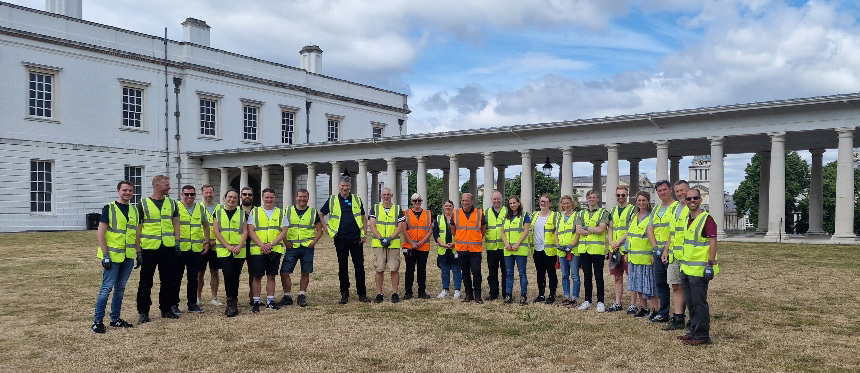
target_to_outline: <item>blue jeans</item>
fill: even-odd
[[[134,259],[128,258],[121,263],[113,263],[110,269],[103,269],[103,278],[101,288],[97,297],[95,309],[94,322],[98,323],[103,321],[106,305],[111,292],[113,290],[113,298],[111,304],[110,320],[114,321],[120,318],[122,304],[127,281],[129,278],[134,265]]]
[[[453,258],[453,254],[449,251],[444,255],[439,257],[438,262],[441,272],[442,288],[448,290],[450,287],[451,273],[453,273],[454,289],[459,291],[461,287],[462,275],[459,260]],[[445,258],[450,255],[450,261]]]
[[[579,276],[580,258],[579,256],[572,255],[569,261],[566,256],[562,257],[559,257],[560,266],[562,274],[562,285],[564,296],[574,299],[578,298],[580,293],[581,281]],[[573,281],[571,285],[571,277]]]
[[[527,294],[528,281],[526,273],[527,256],[510,255],[504,257],[506,268],[506,295],[512,295],[513,288],[514,264],[516,264],[519,278],[521,296],[526,296]]]

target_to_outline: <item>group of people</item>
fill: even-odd
[[[364,245],[369,235],[374,259],[376,303],[383,303],[385,273],[389,271],[392,304],[415,297],[427,300],[426,268],[432,241],[437,244],[437,264],[441,273],[442,289],[437,297],[478,303],[500,299],[513,304],[515,267],[520,283],[519,305],[528,304],[527,257],[533,256],[539,294],[531,302],[561,305],[582,310],[590,309],[596,287],[596,312],[623,311],[624,272],[631,301],[626,313],[666,324],[664,330],[688,329],[679,339],[686,345],[710,344],[707,286],[716,273],[716,222],[701,207],[700,192],[684,182],[659,181],[655,186],[660,203],[652,208],[649,192],[639,191],[632,206],[625,185],[616,190],[618,205],[609,211],[601,207],[598,191],[587,192],[587,205],[580,210],[571,195],[559,198],[560,211],[552,211],[550,196],[539,197],[539,211],[525,212],[518,196],[511,196],[504,205],[502,193],[492,193],[492,207],[476,209],[472,194],[464,193],[456,210],[452,201],[445,201],[441,217],[422,207],[423,196],[413,193],[407,210],[392,202],[393,191],[383,187],[380,201],[367,213],[359,196],[351,193],[351,179],[341,177],[337,191],[318,210],[308,205],[308,190],[298,189],[294,204],[282,210],[275,206],[275,190],[262,190],[262,206],[253,207],[253,191],[249,188],[225,191],[223,205],[214,203],[214,187],[202,185],[203,202],[196,203],[196,187],[183,185],[180,203],[167,197],[171,185],[167,176],[157,176],[152,180],[153,195],[132,206],[134,186],[126,180],[117,184],[118,199],[104,207],[98,231],[100,257],[104,270],[92,330],[98,334],[106,331],[103,321],[107,300],[113,291],[109,326],[133,327],[120,317],[124,288],[132,269],[142,267],[137,297],[138,323],[148,322],[154,273],[160,271],[159,309],[163,318],[180,318],[180,285],[187,270],[187,312],[201,312],[200,300],[207,264],[210,268],[212,304],[222,305],[217,296],[219,268],[224,278],[227,317],[237,316],[239,281],[244,263],[249,263],[249,304],[255,314],[263,306],[274,309],[293,304],[291,272],[301,263],[300,291],[295,303],[307,306],[307,288],[313,268],[314,248],[325,230],[333,240],[337,257],[341,305],[350,302],[349,260],[353,263],[356,293],[360,302],[371,302],[365,286]],[[614,280],[615,302],[605,307],[603,273],[607,259]],[[486,251],[489,295],[482,297],[482,252]],[[401,255],[406,263],[403,297],[399,295]],[[284,298],[275,302],[276,278],[280,274]],[[555,268],[561,269],[562,299],[557,300],[558,275]],[[262,277],[266,278],[266,301],[261,303]],[[584,295],[580,300],[580,267],[583,273]],[[689,310],[690,320],[685,324],[685,309]]]

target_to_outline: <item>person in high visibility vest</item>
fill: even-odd
[[[437,217],[434,222],[433,230],[434,238],[438,246],[437,253],[437,265],[440,269],[442,285],[443,289],[437,297],[443,299],[447,297],[449,293],[451,285],[450,281],[453,273],[454,288],[453,299],[461,299],[461,289],[462,275],[458,255],[454,249],[454,238],[453,231],[449,228],[453,221],[454,205],[452,201],[448,200],[443,205],[443,214]]]
[[[198,274],[198,283],[197,292],[198,306],[201,302],[202,296],[202,290],[205,284],[205,277],[207,266],[209,267],[210,279],[210,287],[211,299],[210,304],[217,306],[224,305],[218,299],[217,295],[220,281],[219,275],[220,267],[215,248],[214,226],[211,223],[217,208],[221,206],[214,201],[214,187],[210,184],[205,184],[200,188],[204,199],[200,204],[203,210],[206,215],[206,219],[209,224],[209,237],[208,241],[204,242],[204,251],[202,255],[201,265]]]
[[[494,300],[499,298],[500,294],[500,289],[506,289],[506,269],[504,257],[503,243],[501,237],[501,226],[505,218],[506,213],[506,209],[503,205],[503,195],[498,191],[494,191],[491,197],[492,206],[486,208],[484,214],[487,218],[488,226],[487,231],[484,237],[484,248],[486,249],[488,272],[487,280],[489,291],[488,300]]]
[[[567,306],[574,305],[579,296],[581,283],[579,275],[579,254],[577,250],[579,236],[575,232],[576,209],[577,205],[576,201],[569,195],[564,195],[559,199],[560,215],[557,234],[559,247],[557,252],[562,278],[561,280],[564,298],[562,305]]]
[[[369,216],[370,231],[373,236],[371,243],[374,255],[375,269],[375,280],[377,293],[374,302],[378,304],[383,301],[382,291],[384,275],[386,271],[390,272],[392,293],[391,298],[391,303],[398,303],[400,299],[398,293],[399,280],[400,252],[402,242],[399,237],[404,228],[405,222],[404,214],[400,206],[392,203],[393,194],[391,188],[385,187],[381,191],[382,202],[375,204]],[[404,300],[411,298],[411,292],[408,298],[404,295]]]
[[[187,283],[186,288],[187,306],[188,312],[200,313],[204,311],[199,307],[197,298],[198,290],[198,274],[202,257],[209,248],[203,244],[209,241],[209,225],[204,208],[195,202],[196,196],[196,188],[190,185],[184,185],[181,190],[182,204],[179,208],[180,234],[179,241],[181,252],[177,276],[180,280],[176,282],[174,291],[178,294],[184,272],[187,270]],[[178,303],[173,306],[178,308]]]
[[[604,260],[607,250],[606,232],[609,220],[609,213],[600,206],[599,195],[596,190],[590,190],[586,193],[587,207],[580,214],[576,222],[576,233],[580,235],[579,251],[584,280],[584,300],[577,309],[586,310],[591,307],[592,293],[592,279],[594,281],[597,292],[597,312],[605,312],[603,270]]]
[[[527,295],[528,281],[526,271],[527,260],[530,249],[529,242],[531,221],[528,213],[523,212],[521,201],[519,197],[514,195],[509,198],[504,222],[502,228],[502,238],[504,246],[504,252],[506,264],[506,285],[504,297],[504,303],[508,304],[513,303],[512,293],[513,289],[514,267],[517,267],[520,286],[520,293],[519,304],[523,306],[527,304]]]
[[[430,211],[422,208],[423,197],[417,193],[413,193],[410,199],[411,208],[404,212],[405,218],[404,230],[402,232],[404,253],[406,265],[406,270],[404,286],[404,300],[412,296],[412,287],[414,275],[417,269],[418,298],[427,299],[431,298],[426,292],[426,265],[429,254],[430,246],[429,242],[432,236],[432,215]]]
[[[130,206],[130,201],[134,194],[134,185],[127,181],[120,181],[117,185],[118,198],[113,202],[103,207],[97,232],[98,247],[97,256],[101,261],[103,269],[102,283],[97,297],[94,318],[91,330],[95,333],[105,333],[106,329],[103,320],[108,299],[113,291],[109,326],[129,329],[134,326],[121,318],[121,310],[127,281],[133,269],[140,267],[140,256],[141,248],[136,236],[139,220],[136,208]],[[138,264],[134,265],[137,258]]]
[[[680,264],[683,257],[684,234],[683,233],[686,227],[683,225],[689,213],[689,209],[687,208],[686,195],[689,185],[686,180],[677,180],[673,187],[676,199],[680,204],[671,221],[670,228],[670,235],[667,242],[669,249],[664,251],[661,258],[664,263],[667,263],[667,283],[671,286],[672,292],[671,298],[673,302],[673,316],[662,330],[675,330],[684,329],[685,325],[685,301],[683,288],[681,284],[680,273]]]
[[[483,301],[481,294],[481,258],[483,237],[487,229],[487,220],[483,214],[483,210],[475,208],[473,204],[473,197],[471,193],[463,193],[461,197],[461,206],[454,214],[454,224],[448,227],[454,231],[455,239],[455,248],[460,259],[460,263],[466,295],[463,300],[464,303],[473,301],[482,305]]]
[[[316,209],[308,205],[309,193],[307,189],[301,188],[296,191],[295,204],[286,210],[284,219],[287,225],[287,235],[284,242],[286,247],[284,257],[284,261],[281,267],[281,279],[284,292],[280,305],[292,305],[292,300],[291,287],[292,289],[291,275],[299,261],[301,262],[300,290],[296,302],[300,307],[307,307],[307,290],[309,283],[310,275],[313,271],[313,262],[315,246],[323,234],[323,226]]]
[[[610,268],[610,273],[614,278],[615,302],[607,308],[608,312],[622,311],[623,277],[624,273],[628,272],[627,257],[626,258],[628,243],[625,236],[635,208],[628,201],[629,190],[627,186],[621,185],[616,188],[615,195],[618,204],[610,212],[610,222],[608,229],[607,237],[609,241],[610,250],[617,255],[619,255],[619,260],[614,268]],[[637,301],[635,292],[631,292],[631,302],[627,312],[629,314],[635,314]]]
[[[557,233],[559,215],[555,212],[550,210],[551,202],[549,195],[543,194],[539,199],[539,204],[540,210],[536,212],[532,215],[533,222],[532,227],[533,259],[537,274],[538,296],[532,301],[536,303],[554,304],[555,298],[557,287],[557,274],[555,270],[555,265],[558,260],[557,255],[558,240]],[[549,295],[545,297],[546,285],[546,277],[549,281]]]
[[[636,195],[636,208],[624,237],[628,243],[628,261],[629,265],[628,290],[636,292],[640,307],[633,317],[643,317],[649,314],[648,301],[652,304],[650,308],[652,315],[656,313],[656,309],[658,305],[656,295],[656,285],[653,264],[655,260],[653,249],[655,240],[653,235],[653,231],[649,229],[651,212],[650,193],[640,190]]]
[[[283,240],[287,234],[287,227],[282,210],[275,206],[276,193],[274,189],[266,188],[261,193],[263,205],[259,207],[255,207],[249,216],[248,223],[248,237],[253,242],[249,253],[253,262],[253,299],[252,312],[259,312],[262,276],[266,274],[267,286],[266,308],[278,310],[281,306],[274,300],[276,287],[276,277],[279,273],[281,260],[284,250]]]
[[[652,323],[669,322],[670,294],[669,285],[667,281],[667,269],[668,261],[663,262],[663,253],[669,251],[671,247],[669,240],[671,232],[670,226],[679,207],[685,207],[673,199],[671,184],[668,180],[660,180],[655,185],[655,191],[661,203],[654,207],[650,218],[649,228],[656,240],[653,249],[655,257],[653,266],[655,275],[657,296],[659,300],[659,307],[654,315],[649,318]]]
[[[231,189],[225,193],[224,204],[217,212],[213,221],[214,231],[217,242],[216,250],[223,273],[226,299],[225,316],[230,317],[238,316],[238,291],[241,273],[247,254],[245,243],[248,233],[245,214],[242,210],[237,208],[239,195],[235,190]]]
[[[701,193],[698,189],[692,188],[687,191],[685,198],[689,212],[685,223],[683,257],[681,264],[681,281],[690,312],[690,329],[688,333],[677,337],[686,345],[699,345],[711,343],[710,332],[710,314],[707,293],[709,284],[719,272],[719,267],[717,261],[717,224],[711,216],[701,208]]]
[[[137,227],[137,234],[142,250],[141,276],[138,286],[137,300],[138,322],[145,323],[150,321],[149,312],[152,302],[151,295],[155,270],[159,271],[160,288],[159,293],[159,308],[161,312],[162,318],[177,319],[181,313],[175,305],[179,302],[175,282],[180,281],[176,274],[179,261],[180,248],[176,238],[180,236],[180,229],[177,202],[166,196],[170,190],[170,178],[163,175],[158,175],[152,178],[152,195],[140,202],[137,206],[141,223]]]
[[[245,258],[248,268],[248,292],[249,306],[253,307],[254,303],[253,298],[254,274],[255,272],[253,268],[255,263],[252,261],[252,257],[250,254],[252,241],[249,236],[245,241],[245,251],[247,254]],[[252,188],[245,186],[247,187],[242,187],[239,193],[239,198],[241,209],[243,212],[246,224],[250,216],[250,215],[254,208],[254,193]]]
[[[361,199],[356,195],[351,194],[351,178],[347,176],[341,176],[338,186],[340,193],[330,196],[324,205],[317,211],[322,221],[325,215],[331,214],[326,225],[329,235],[333,238],[338,260],[338,273],[341,297],[339,304],[348,304],[350,286],[348,268],[351,255],[355,273],[356,289],[360,301],[365,303],[370,301],[366,294],[363,246],[366,240],[367,230],[367,220]]]

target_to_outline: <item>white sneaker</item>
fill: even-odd
[[[584,301],[578,308],[578,310],[586,310],[590,308],[591,304],[589,301]]]
[[[202,306],[202,301],[198,298],[197,303],[196,301],[196,305],[199,306],[197,307]]]
[[[442,290],[436,298],[443,299],[448,296],[448,290]]]
[[[221,306],[224,304],[216,299],[212,299],[210,303],[211,304],[217,306]]]
[[[461,298],[461,294],[460,290],[455,290],[453,297],[454,300],[459,299]]]
[[[605,306],[603,302],[598,302],[597,305],[596,310],[598,313],[602,313],[605,312]]]

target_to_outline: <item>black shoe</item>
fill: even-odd
[[[656,323],[664,323],[669,321],[669,317],[667,315],[659,314],[658,312],[658,314],[650,319],[651,322]]]
[[[638,312],[635,315],[634,313],[634,317],[644,317],[648,315],[648,311],[646,309],[642,308],[640,308]]]
[[[255,301],[252,307],[252,312],[255,313],[259,313],[260,311],[260,303]]]
[[[391,302],[394,303],[398,303],[400,300],[399,296],[397,293],[393,293],[391,296]],[[380,302],[382,300],[381,295],[379,295]]]
[[[684,329],[684,319],[683,317],[679,317],[676,315],[672,317],[672,318],[663,328],[664,332],[665,331],[679,330]]]
[[[188,306],[188,312],[193,313],[202,313],[204,312],[197,304],[193,304]]]
[[[419,293],[419,294],[418,298],[423,299],[431,299],[431,298],[428,294],[424,293]]]
[[[110,321],[109,325],[112,327],[127,328],[131,328],[135,327],[131,324],[122,319],[116,319],[118,320]]]
[[[280,301],[279,304],[282,306],[286,306],[291,305],[293,304],[293,300],[291,296],[292,295],[284,295]]]
[[[304,294],[299,294],[297,298],[297,304],[301,307],[306,307],[307,305],[306,299],[306,295]]]
[[[349,295],[346,293],[342,293],[340,301],[337,303],[343,305],[348,303],[349,299]]]
[[[267,302],[266,307],[267,308],[275,310],[280,310],[281,308],[281,306],[273,300]]]
[[[511,295],[509,294],[504,297],[504,302],[505,304],[509,304],[513,303],[513,300]]]
[[[538,295],[533,301],[533,303],[544,303],[546,300],[546,298],[542,295]]]
[[[412,299],[413,297],[411,293],[405,293],[403,297],[402,298],[403,301],[406,301]]]
[[[171,311],[163,311],[161,314],[162,318],[169,319],[179,319],[179,315],[176,314]]]
[[[484,302],[484,301],[480,295],[478,295],[474,297],[474,302],[478,304],[483,304]]]
[[[648,316],[648,320],[651,321],[658,316],[658,314],[656,310],[652,310],[650,314]]]
[[[238,315],[238,299],[236,298],[227,298],[227,305],[225,308],[225,315],[228,317],[234,317]]]
[[[549,305],[549,304],[553,304],[555,301],[555,297],[554,295],[550,295],[550,296],[546,298],[545,303]]]
[[[472,294],[466,294],[461,302],[463,303],[467,303],[475,300]]]
[[[617,303],[615,303],[611,305],[606,309],[606,312],[614,312],[621,311],[623,307],[619,304]]]
[[[524,295],[523,294],[520,298],[520,300],[519,304],[522,306],[527,305],[528,301],[527,302],[527,297]]]
[[[182,313],[178,306],[176,305],[175,305],[171,307],[170,311],[177,315],[180,315]]]
[[[370,299],[365,295],[360,295],[359,297],[359,301],[363,303],[369,303],[370,301]]]
[[[499,298],[498,294],[490,293],[486,299],[488,301],[493,301],[498,299]]]
[[[375,305],[376,304],[379,304],[383,302],[384,298],[385,297],[381,294],[377,294],[374,300]],[[392,301],[393,303],[394,296],[392,293]]]
[[[148,313],[146,314],[139,314],[139,316],[138,323],[141,324],[145,323],[150,322],[150,318]]]
[[[637,312],[638,311],[638,307],[632,304],[627,308],[627,315],[635,315]]]
[[[99,323],[93,323],[91,327],[92,332],[99,334],[102,334],[106,332],[106,328],[104,324],[101,322],[97,322]]]

